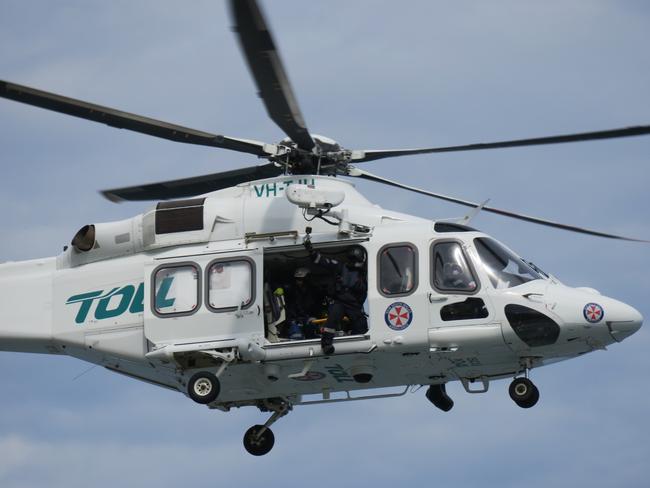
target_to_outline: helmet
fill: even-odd
[[[294,274],[294,278],[302,279],[306,277],[309,273],[310,271],[308,268],[304,267],[300,267],[295,270]]]
[[[348,251],[348,258],[352,263],[359,264],[364,264],[366,256],[364,249],[360,246],[352,246]]]

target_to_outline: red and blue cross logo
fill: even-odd
[[[385,312],[385,321],[389,328],[393,330],[400,331],[406,329],[412,321],[413,317],[413,312],[410,306],[403,302],[395,302],[388,306]]]
[[[583,314],[588,323],[596,323],[603,319],[604,314],[604,310],[599,304],[593,303],[588,303],[583,310]]]

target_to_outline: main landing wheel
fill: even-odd
[[[188,394],[194,401],[200,404],[208,404],[216,400],[220,392],[220,383],[217,377],[212,373],[203,371],[195,374],[191,377],[188,383]]]
[[[513,401],[521,408],[531,408],[539,401],[539,389],[527,378],[515,378],[511,383],[509,387],[509,394]]]
[[[247,452],[255,456],[261,456],[270,452],[274,445],[274,434],[268,427],[266,428],[261,425],[254,425],[246,431],[243,440],[244,446]]]

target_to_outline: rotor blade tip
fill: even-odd
[[[110,190],[106,190],[104,191],[100,191],[99,193],[105,198],[110,201],[114,203],[121,203],[125,200],[115,194]]]

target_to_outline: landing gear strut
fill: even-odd
[[[274,445],[274,435],[270,428],[271,425],[291,411],[292,405],[285,401],[265,401],[265,406],[268,410],[273,411],[272,415],[264,425],[255,425],[248,429],[245,434],[243,440],[243,445],[247,452],[255,456],[261,456],[270,452]]]
[[[513,401],[521,408],[531,408],[539,401],[539,390],[528,378],[523,377],[521,378],[515,378],[511,383],[509,387],[509,394]]]

